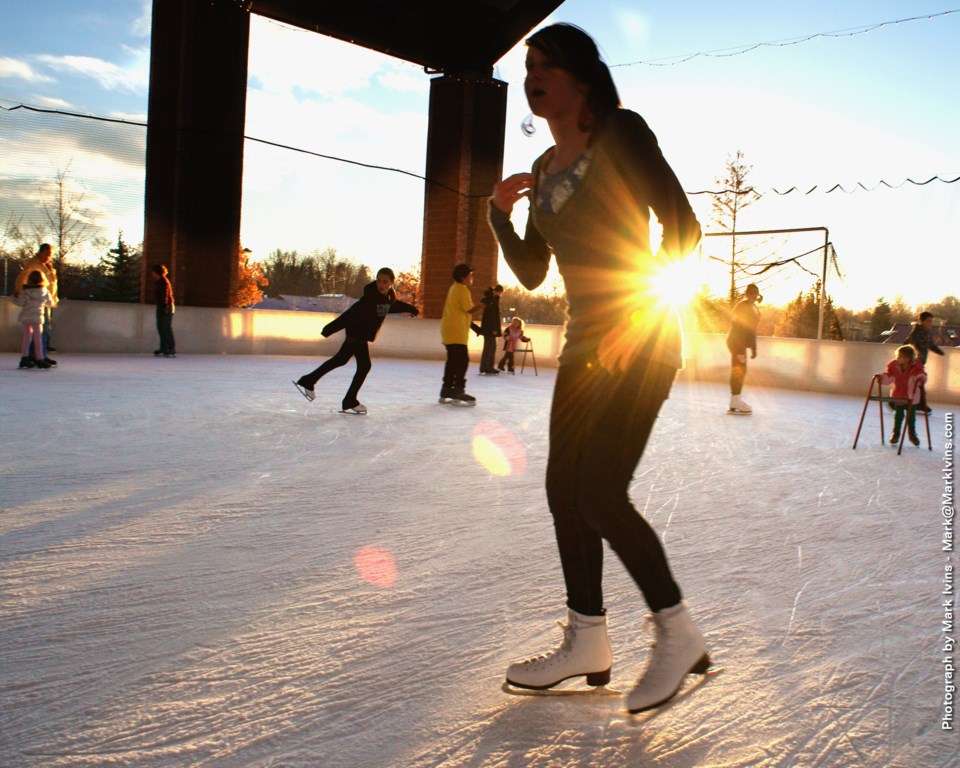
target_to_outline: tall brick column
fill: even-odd
[[[153,302],[153,289],[149,269],[159,262],[168,265],[178,304],[227,308],[236,294],[237,288],[249,23],[249,15],[237,3],[193,0],[153,0],[150,78],[146,163],[143,300]]]
[[[431,80],[423,235],[421,271],[425,317],[436,318],[441,316],[453,268],[458,263],[469,263],[475,267],[474,299],[479,300],[483,289],[497,282],[498,246],[487,224],[486,207],[493,185],[502,175],[507,84],[490,76],[445,75]]]

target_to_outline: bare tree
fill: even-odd
[[[731,233],[730,278],[729,302],[731,307],[737,300],[736,273],[739,265],[736,234],[739,214],[746,208],[761,197],[747,181],[752,165],[747,164],[741,150],[737,150],[735,156],[727,156],[725,175],[714,181],[723,187],[721,192],[713,196],[712,204],[713,220],[722,230]]]
[[[2,283],[2,295],[8,295],[14,279],[19,269],[19,262],[22,261],[27,252],[22,231],[22,219],[11,212],[6,221],[0,224],[0,257],[2,261],[3,274]]]
[[[44,199],[41,208],[43,220],[34,230],[38,242],[51,242],[55,247],[54,267],[59,274],[64,262],[70,254],[80,246],[88,242],[96,243],[100,241],[98,228],[92,218],[92,210],[84,204],[86,193],[73,191],[69,182],[70,163],[66,168],[57,170],[51,187],[41,187],[40,192]]]

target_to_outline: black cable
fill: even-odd
[[[475,194],[468,194],[414,172],[388,166],[378,165],[313,151],[254,137],[243,135],[245,140],[329,160],[375,170],[379,170],[408,176],[447,190],[469,199],[489,198],[489,193]],[[10,108],[0,105],[0,110],[10,112],[21,110],[45,114],[51,114],[110,123],[148,128],[148,123],[143,122],[76,113],[63,110],[37,107],[24,104],[18,104]],[[898,184],[891,184],[883,179],[871,188],[858,181],[853,189],[847,190],[842,184],[835,184],[823,193],[829,194],[837,190],[850,194],[860,189],[867,192],[873,191],[882,186],[892,189],[898,189],[908,183],[919,186],[924,186],[934,181],[952,184],[960,181],[960,176],[950,179],[935,175],[925,181],[917,181],[909,177]],[[736,195],[755,194],[761,197],[765,194],[752,188],[742,190],[702,190],[685,192],[690,196],[703,195],[720,196],[730,194]],[[784,192],[772,187],[769,192],[782,196],[801,191],[794,185]],[[808,195],[819,189],[818,184],[801,194]]]

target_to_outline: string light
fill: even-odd
[[[611,68],[641,65],[663,67],[685,63],[699,57],[712,58],[726,58],[742,55],[766,47],[787,47],[822,38],[842,38],[865,34],[884,27],[924,20],[930,20],[956,13],[960,13],[960,9],[954,9],[933,14],[889,21],[829,32],[819,32],[799,37],[751,44],[675,56],[610,65]]]

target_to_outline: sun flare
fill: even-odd
[[[698,259],[693,255],[682,259],[665,262],[650,278],[650,286],[653,294],[663,301],[675,308],[681,309],[687,306],[694,298],[700,288],[702,280]]]

